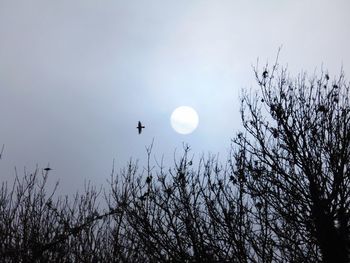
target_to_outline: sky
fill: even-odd
[[[279,63],[288,67],[292,76],[303,70],[312,73],[326,68],[333,77],[343,68],[349,79],[350,69],[350,15],[350,2],[346,0],[185,0],[170,1],[158,0],[59,0],[0,0],[0,145],[6,144],[0,164],[0,181],[13,180],[16,166],[18,175],[51,165],[50,180],[60,180],[60,193],[69,194],[81,189],[85,182],[90,181],[97,186],[105,184],[111,171],[114,158],[116,170],[122,169],[131,158],[139,161],[141,172],[144,166],[146,155],[145,146],[149,146],[154,139],[152,162],[159,161],[163,156],[166,163],[173,163],[174,152],[181,153],[183,143],[188,143],[196,157],[210,153],[226,157],[230,148],[231,140],[241,128],[239,111],[241,90],[256,88],[252,66],[259,59],[261,65],[275,60],[278,49],[282,46]],[[199,116],[199,126],[193,133],[186,135],[177,134],[170,125],[170,117],[173,110],[182,105],[194,107]],[[139,120],[147,127],[139,136],[136,127]]]

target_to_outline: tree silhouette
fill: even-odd
[[[295,79],[289,78],[286,69],[279,70],[276,63],[271,69],[264,68],[262,75],[255,69],[256,78],[261,92],[254,95],[244,94],[242,101],[241,114],[245,133],[240,133],[234,141],[238,146],[236,157],[239,170],[245,178],[245,184],[250,195],[255,201],[257,210],[265,210],[266,216],[263,224],[270,233],[276,246],[295,257],[293,261],[317,261],[321,259],[325,262],[348,262],[349,258],[350,182],[350,122],[349,85],[345,81],[342,73],[338,79],[331,82],[328,73],[308,79],[306,74],[301,74]]]
[[[191,155],[190,146],[184,145],[183,155],[175,160],[174,165],[166,169],[162,163],[151,163],[152,145],[146,149],[148,162],[142,170],[136,162],[130,161],[124,169],[116,172],[113,167],[109,189],[98,189],[86,183],[85,191],[71,198],[57,196],[55,187],[48,195],[46,186],[50,169],[36,170],[21,179],[17,176],[11,188],[4,182],[0,190],[0,262],[244,262],[349,262],[350,176],[350,121],[349,86],[345,81],[342,73],[337,80],[331,81],[328,73],[309,78],[304,73],[293,79],[289,77],[286,69],[279,69],[277,63],[270,68],[266,66],[261,72],[254,70],[259,89],[256,93],[242,95],[241,113],[244,130],[233,139],[232,150],[226,162],[220,163],[216,156],[202,157],[197,163]]]

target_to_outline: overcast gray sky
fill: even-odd
[[[172,160],[174,149],[182,150],[182,142],[189,143],[197,157],[202,153],[211,152],[226,156],[231,139],[240,127],[238,96],[242,88],[251,88],[254,84],[254,77],[251,66],[259,56],[261,62],[273,61],[279,47],[283,45],[279,63],[287,65],[293,74],[305,69],[311,73],[322,66],[330,71],[330,75],[338,74],[342,65],[349,80],[350,70],[350,2],[346,0],[215,0],[208,1],[120,0],[0,0],[0,144],[5,143],[4,157],[0,162],[1,181],[13,178],[15,165],[21,175],[24,167],[31,172],[37,165],[44,168],[49,162],[52,167],[51,178],[60,180],[62,193],[70,193],[82,186],[85,180],[90,180],[95,184],[103,184],[109,176],[114,157],[117,169],[124,166],[129,158],[140,159],[141,163],[145,158],[145,147],[155,138],[154,153],[159,158],[163,155],[168,160]],[[179,135],[171,128],[169,120],[172,110],[181,105],[193,106],[199,114],[199,127],[191,135]],[[136,129],[138,119],[147,126],[143,133],[139,136]]]

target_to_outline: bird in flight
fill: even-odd
[[[50,168],[50,167],[49,163],[46,168],[42,169],[47,172],[48,172],[54,169]]]
[[[138,125],[136,128],[138,129],[138,133],[141,134],[143,128],[144,128],[146,127],[142,125],[140,121],[139,120]]]

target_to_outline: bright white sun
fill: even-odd
[[[187,134],[191,133],[197,128],[199,121],[198,115],[196,111],[192,108],[187,106],[180,106],[174,110],[171,116],[170,121],[172,126],[175,131],[181,134]]]

